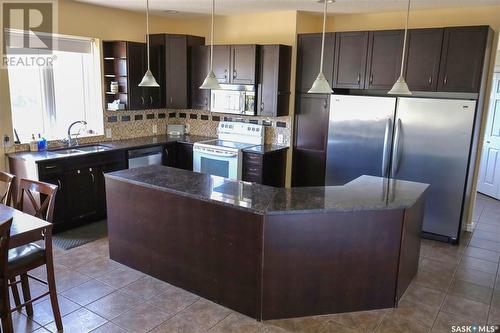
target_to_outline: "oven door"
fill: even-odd
[[[193,147],[193,171],[194,171],[237,180],[241,179],[241,159],[238,152],[231,152],[215,149],[217,148]]]

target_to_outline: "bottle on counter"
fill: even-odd
[[[29,144],[30,148],[30,151],[34,152],[38,151],[38,141],[36,139],[34,134],[32,134],[32,139]]]
[[[38,146],[38,151],[46,151],[47,149],[47,140],[39,134],[38,135],[38,142],[37,140]]]

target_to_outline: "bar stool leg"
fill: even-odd
[[[13,333],[13,329],[12,318],[10,309],[9,288],[9,283],[7,279],[4,279],[2,282],[1,298],[2,298],[1,302],[1,306],[2,310],[0,315],[2,324],[2,332],[7,333]]]
[[[14,301],[16,307],[19,307],[21,304],[20,297],[17,285],[17,284],[14,283],[18,280],[17,279],[16,277],[9,279],[9,281],[11,285],[11,289]],[[21,312],[21,308],[17,311]]]
[[[29,283],[28,276],[27,274],[22,274],[21,277],[21,282],[24,301],[24,302],[28,302],[31,298]],[[26,305],[26,309],[28,317],[32,317],[33,315],[33,307],[32,303],[30,303]]]

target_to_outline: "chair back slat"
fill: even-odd
[[[0,183],[3,183],[3,192],[1,188],[0,189],[0,203],[1,203],[8,206],[11,205],[12,192],[14,187],[13,185],[14,185],[15,176],[5,172],[0,171]]]
[[[54,211],[55,198],[58,187],[57,185],[26,179],[21,179],[19,186],[19,197],[17,203],[17,208],[22,211],[52,223]],[[30,204],[30,208],[25,206],[26,202]]]
[[[9,246],[10,234],[10,230],[12,223],[12,218],[2,222],[0,222],[0,278],[2,279],[6,278],[8,269],[8,256]]]

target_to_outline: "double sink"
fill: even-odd
[[[67,156],[72,155],[79,155],[84,154],[101,152],[106,151],[111,149],[111,147],[99,144],[94,144],[96,145],[74,146],[76,147],[66,148],[59,148],[50,150],[50,152],[54,154]]]

